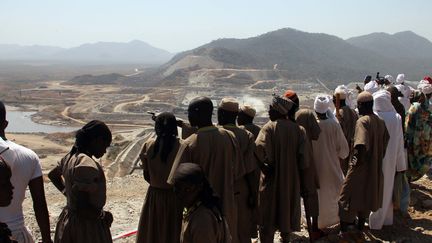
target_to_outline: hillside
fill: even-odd
[[[41,46],[37,45],[29,46],[12,45],[0,44],[0,61],[45,61],[68,62],[77,62],[81,64],[121,64],[128,63],[151,64],[161,64],[167,62],[174,55],[166,51],[152,46],[142,41],[135,40],[127,43],[107,42],[100,42],[88,44],[84,44],[77,47],[69,48],[70,49],[50,46]]]
[[[419,79],[430,70],[432,59],[424,61],[427,56],[432,57],[424,51],[422,56],[409,45],[403,47],[399,45],[403,54],[412,56],[409,62],[382,53],[372,48],[367,49],[355,43],[355,38],[346,41],[338,37],[326,34],[304,32],[287,28],[271,32],[255,37],[244,39],[219,39],[189,51],[178,54],[151,76],[142,76],[142,82],[153,81],[158,78],[161,84],[180,82],[175,78],[171,77],[176,73],[182,74],[182,79],[187,79],[187,73],[193,72],[199,69],[257,69],[265,71],[271,70],[279,77],[278,72],[284,72],[283,79],[310,80],[320,79],[325,82],[331,87],[342,81],[346,83],[362,80],[365,75],[380,72],[384,74],[389,73],[395,75],[403,71],[411,80]],[[392,35],[401,40],[414,35],[411,31]],[[423,50],[427,50],[428,46],[426,39],[419,37],[416,43],[422,43]],[[392,44],[392,38],[381,42]],[[137,82],[137,77],[134,77],[134,82]]]
[[[425,38],[418,35],[413,32],[409,31],[402,32],[396,33],[392,35],[385,33],[374,33],[367,35],[347,39],[347,42],[357,47],[372,51],[386,57],[397,58],[422,59],[432,59],[432,43]]]

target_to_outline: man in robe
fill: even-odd
[[[396,172],[405,171],[407,168],[404,149],[404,139],[401,125],[401,118],[394,108],[391,102],[391,95],[388,91],[382,90],[374,94],[374,107],[373,107],[375,114],[383,120],[389,133],[390,137],[382,165],[382,170],[384,178],[383,191],[383,197],[382,204],[379,210],[370,214],[369,225],[370,229],[381,229],[383,225],[393,225],[393,204],[392,202],[394,181]]]
[[[404,107],[406,112],[408,111],[411,105],[410,98],[413,91],[413,89],[407,85],[405,83],[405,75],[403,74],[398,74],[397,78],[396,79],[396,83],[395,87],[402,93],[403,97],[399,97],[399,101],[403,104]]]
[[[348,88],[344,85],[339,85],[335,90],[333,100],[336,106],[337,101],[339,106],[339,111],[335,114],[339,122],[349,147],[349,152],[350,152],[348,157],[340,161],[342,170],[345,176],[348,170],[348,165],[353,152],[353,142],[355,129],[356,125],[356,121],[358,120],[358,116],[355,110],[351,109],[347,104],[347,100],[349,93]],[[339,101],[336,100],[339,98]]]
[[[257,125],[253,123],[253,120],[256,114],[256,110],[250,105],[245,105],[241,106],[238,114],[237,121],[238,125],[244,128],[253,134],[255,139],[256,139],[261,128]]]
[[[305,157],[308,161],[309,165],[308,167],[300,171],[302,180],[301,195],[304,203],[305,213],[309,236],[311,240],[319,239],[325,235],[323,231],[319,230],[318,224],[319,208],[319,203],[317,190],[320,188],[316,170],[315,162],[312,155],[312,141],[317,140],[321,131],[314,114],[310,109],[299,109],[300,104],[299,99],[295,91],[291,90],[287,90],[284,95],[287,98],[294,102],[295,118],[296,123],[301,126],[306,130],[307,136],[305,151]]]
[[[405,139],[408,155],[408,166],[409,164],[408,176],[411,181],[417,180],[430,170],[432,159],[432,112],[429,108],[429,101],[432,95],[432,85],[428,83],[421,83],[417,86],[421,92],[418,102],[413,103],[406,116],[406,128]]]
[[[391,95],[391,102],[396,111],[401,117],[401,126],[404,133],[405,130],[404,124],[406,113],[405,108],[399,100],[400,97],[403,97],[403,94],[394,86],[390,86],[387,90]]]
[[[253,134],[244,129],[240,128],[235,125],[236,120],[239,110],[239,105],[237,100],[233,98],[223,98],[219,105],[217,114],[218,118],[218,124],[227,130],[233,132],[238,142],[241,153],[240,162],[244,165],[245,171],[244,170],[245,175],[237,180],[234,183],[237,208],[237,218],[238,222],[237,226],[238,238],[240,243],[250,243],[252,236],[251,228],[253,227],[253,211],[257,204],[257,193],[254,187],[255,180],[257,181],[255,172],[258,166],[254,158],[255,142]]]
[[[238,242],[237,235],[237,210],[235,196],[234,182],[244,176],[244,166],[240,160],[241,156],[240,151],[239,144],[232,132],[220,127],[214,126],[212,122],[213,104],[209,98],[205,97],[199,97],[192,100],[188,108],[188,117],[190,125],[198,128],[197,132],[189,136],[184,142],[185,147],[183,152],[181,147],[178,152],[181,153],[181,162],[191,162],[201,165],[205,174],[208,179],[211,186],[221,199],[223,207],[222,209],[227,221],[234,242]],[[176,168],[174,164],[170,174],[174,174]],[[168,182],[172,185],[172,180]]]
[[[319,199],[319,208],[320,214],[318,220],[318,226],[322,229],[335,225],[339,222],[338,211],[338,198],[344,179],[344,175],[340,166],[340,160],[345,159],[349,154],[349,147],[341,127],[335,120],[331,119],[326,115],[332,101],[327,95],[320,95],[316,97],[314,104],[314,109],[318,118],[318,122],[321,132],[318,139],[312,142],[313,146],[313,155],[317,172],[320,187],[318,191]]]
[[[383,120],[373,113],[373,97],[369,92],[365,91],[358,95],[357,101],[360,117],[357,121],[354,139],[354,154],[347,175],[343,184],[339,201],[339,212],[341,231],[346,232],[354,225],[357,217],[357,230],[363,230],[365,222],[371,211],[376,211],[382,206],[383,190],[383,181],[382,164],[389,138],[389,134]]]
[[[253,123],[254,118],[256,115],[256,110],[250,105],[246,104],[240,107],[237,119],[237,124],[241,127],[252,133],[254,137],[254,142],[257,137],[261,129],[259,126]],[[259,208],[255,207],[253,214],[253,220],[252,218],[253,224],[251,230],[252,238],[258,238],[258,230],[257,232],[259,221]],[[259,188],[259,184],[261,172],[258,166],[255,170],[255,180],[253,186],[254,191],[258,194]]]
[[[283,242],[289,242],[289,232],[300,231],[300,219],[301,215],[300,204],[300,170],[308,167],[304,158],[304,148],[307,137],[305,130],[294,122],[295,109],[293,109],[294,103],[290,100],[284,97],[274,96],[269,109],[269,113],[270,121],[263,126],[256,140],[256,148],[255,155],[263,172],[260,190],[260,210],[262,215],[262,219],[260,227],[260,241],[263,243],[273,243],[275,230],[280,230]]]

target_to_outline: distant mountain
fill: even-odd
[[[56,61],[79,62],[85,64],[86,62],[91,63],[135,63],[156,64],[160,64],[168,61],[173,55],[167,51],[154,47],[142,41],[135,40],[127,43],[101,42],[90,44],[84,44],[80,46],[68,49],[48,46],[30,46],[8,45],[0,45],[0,60],[39,60],[48,61],[46,60]]]
[[[432,59],[432,43],[427,39],[418,35],[413,32],[409,31],[404,31],[392,35],[385,33],[374,33],[367,35],[347,39],[347,42],[357,47],[372,51],[380,55],[393,58],[426,59]]]
[[[145,82],[159,78],[161,82],[178,82],[179,78],[173,76],[180,74],[181,79],[187,79],[189,72],[194,72],[199,69],[219,69],[223,68],[242,69],[257,69],[274,71],[277,78],[282,71],[285,79],[313,80],[317,78],[328,83],[330,88],[340,82],[361,81],[366,74],[374,74],[379,71],[382,75],[389,73],[393,75],[403,72],[412,79],[418,79],[431,70],[432,62],[416,59],[409,62],[379,53],[375,50],[358,46],[335,36],[318,33],[309,33],[287,28],[271,32],[255,37],[244,39],[219,39],[189,51],[184,52],[177,55],[159,69],[158,73],[145,73],[141,80]],[[408,33],[395,35],[400,39]],[[137,82],[136,76],[133,81]],[[151,74],[150,78],[145,76]],[[419,40],[418,42],[427,45]]]

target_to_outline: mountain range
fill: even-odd
[[[175,80],[172,75],[180,74],[187,79],[187,72],[199,69],[219,69],[223,68],[240,69],[258,69],[280,71],[284,72],[285,78],[302,80],[307,79],[319,79],[333,85],[341,82],[362,81],[365,75],[374,75],[379,71],[381,75],[390,74],[395,76],[399,73],[405,73],[407,78],[411,80],[420,80],[424,75],[432,72],[432,43],[427,39],[409,31],[394,34],[378,33],[356,37],[345,40],[335,36],[319,33],[309,33],[289,28],[285,28],[246,39],[219,39],[191,50],[180,53],[175,56],[167,63],[161,66],[157,73],[147,73],[142,76],[142,82],[146,82],[150,79],[158,78],[162,81],[167,80]]]
[[[100,64],[109,63],[132,63],[155,64],[161,64],[167,62],[173,55],[172,53],[152,46],[143,41],[135,40],[127,43],[107,42],[100,42],[88,44],[84,44],[77,47],[69,48],[64,48],[49,46],[39,46],[41,45],[25,46],[4,44],[0,44],[0,60],[25,61],[54,61],[67,62],[94,63]]]

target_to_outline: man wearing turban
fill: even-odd
[[[262,215],[260,230],[260,239],[262,243],[273,243],[275,230],[280,230],[283,242],[289,242],[289,233],[295,231],[300,231],[300,219],[301,215],[300,200],[300,177],[299,170],[309,167],[305,159],[304,148],[307,134],[303,128],[294,122],[295,106],[292,101],[284,97],[274,96],[270,105],[269,110],[270,121],[263,126],[255,142],[256,146],[255,155],[263,173],[260,189],[260,211]]]

